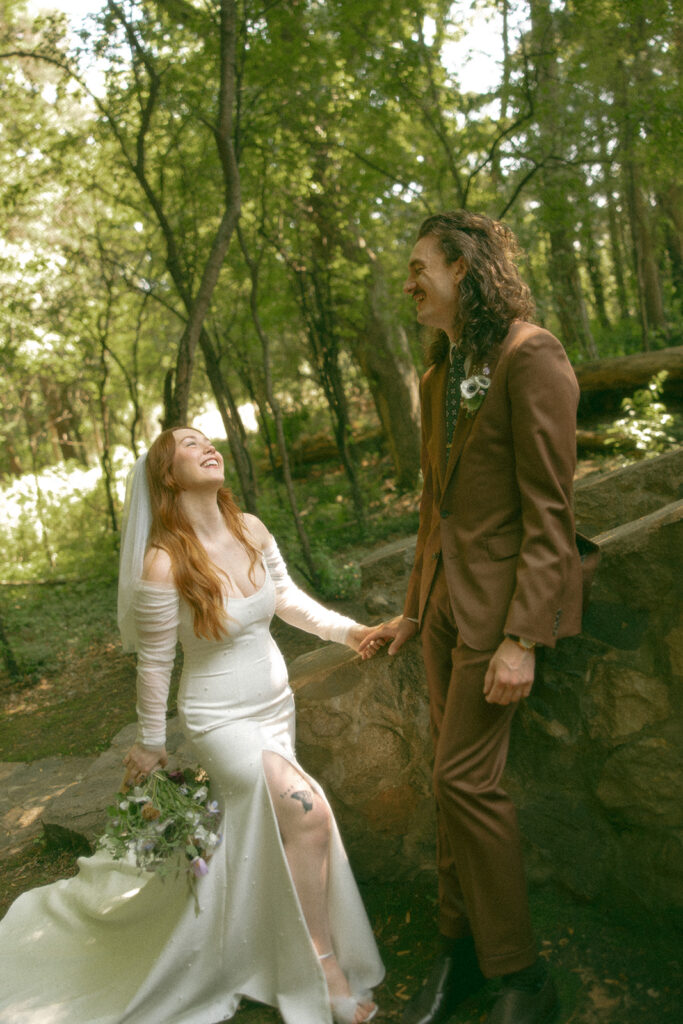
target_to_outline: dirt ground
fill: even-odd
[[[562,1003],[556,1024],[679,1024],[683,1017],[682,937],[650,920],[628,921],[614,919],[600,907],[576,903],[567,893],[545,887],[531,892],[531,903],[541,954],[546,960],[557,983]],[[406,1000],[420,987],[435,951],[434,919],[435,915],[434,879],[431,875],[400,885],[391,882],[361,886],[387,972],[385,980],[375,993],[380,1009],[375,1021],[397,1023]],[[76,872],[75,855],[65,851],[47,851],[37,842],[1,865],[0,915],[21,891]],[[493,982],[462,1006],[451,1024],[484,1024],[497,990]],[[236,1024],[281,1024],[276,1010],[245,1002],[234,1020]]]
[[[679,1024],[683,1019],[683,932],[676,933],[649,919],[618,920],[608,909],[576,902],[569,893],[545,887],[530,892],[540,951],[556,979],[562,1003],[556,1024]],[[111,640],[114,631],[112,587],[98,587],[94,594],[85,588],[79,605],[87,605],[102,635],[89,633],[79,649],[51,650],[45,668],[34,650],[35,670],[16,688],[0,678],[0,701],[4,722],[0,719],[0,757],[6,761],[32,760],[41,757],[93,753],[107,748],[112,735],[131,720],[134,703],[134,674],[132,657],[120,654]],[[388,974],[375,994],[380,1007],[376,1022],[398,1022],[403,1005],[420,986],[435,950],[435,882],[431,875],[401,885],[391,881],[361,886]],[[21,892],[75,873],[76,867],[73,852],[46,849],[38,841],[0,864],[0,916]],[[484,1024],[496,992],[494,983],[460,1007],[451,1024]],[[314,641],[279,623],[275,635],[290,659],[313,646]],[[245,1003],[235,1019],[236,1024],[278,1024],[280,1017],[273,1009]],[[60,632],[71,639],[75,626],[63,621],[64,607],[82,614],[72,592],[63,595],[57,612]],[[12,611],[26,620],[25,629],[30,636],[37,612],[16,591]],[[342,603],[338,610],[354,611]],[[58,643],[45,631],[51,645]]]

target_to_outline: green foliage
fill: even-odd
[[[361,577],[359,563],[353,559],[343,560],[331,556],[327,548],[317,545],[314,551],[314,560],[320,576],[319,596],[325,601],[346,600],[356,597],[360,589]]]
[[[81,656],[94,644],[108,643],[116,631],[116,582],[112,575],[110,565],[108,574],[85,579],[58,583],[12,585],[3,587],[1,592],[5,630],[24,677],[24,686],[36,680],[43,672],[55,670],[62,661]]]
[[[84,472],[78,467],[61,464],[37,476],[32,474],[19,478],[9,487],[0,489],[0,507],[3,511],[0,521],[0,554],[5,581],[28,581],[33,579],[95,576],[106,578],[115,575],[118,537],[108,528],[103,483],[98,470]]]
[[[650,457],[661,453],[681,443],[681,426],[660,400],[664,383],[668,375],[666,371],[661,371],[650,380],[647,387],[636,391],[633,396],[623,399],[621,405],[624,415],[613,423],[607,430],[608,439],[606,443],[610,444],[616,451],[635,459]]]
[[[210,382],[199,351],[194,366],[190,412],[205,408],[212,393],[231,408],[253,401],[269,424],[263,338],[267,339],[269,370],[291,447],[304,434],[340,427],[352,443],[367,423],[377,431],[381,396],[392,390],[368,362],[384,335],[406,335],[417,371],[422,363],[413,310],[401,298],[401,280],[417,226],[427,212],[460,204],[506,218],[527,251],[525,268],[542,320],[559,333],[574,359],[627,354],[643,348],[640,322],[651,324],[650,348],[669,343],[682,277],[678,239],[680,136],[670,129],[678,111],[677,24],[672,0],[505,4],[507,38],[500,82],[464,89],[467,50],[477,49],[469,18],[489,17],[488,34],[504,32],[498,0],[456,6],[449,0],[372,4],[365,0],[303,0],[295,4],[239,5],[233,133],[240,177],[242,242],[234,234],[204,323],[218,362]],[[215,139],[220,59],[219,5],[130,0],[91,19],[75,47],[61,16],[31,20],[12,2],[0,28],[7,57],[0,58],[0,200],[5,226],[0,253],[0,474],[4,482],[72,462],[92,466],[121,444],[132,450],[156,433],[167,375],[172,370],[188,309],[195,298],[226,195]],[[65,502],[25,495],[10,537],[6,517],[0,517],[0,551],[7,580],[112,571],[116,541],[103,482],[89,495]],[[313,471],[296,487],[314,547],[329,552],[360,538],[347,482],[322,483]],[[251,437],[261,515],[296,554],[296,535],[281,492],[274,496],[263,444]],[[378,482],[359,470],[359,488],[366,506],[366,544],[393,527],[383,514]],[[658,296],[654,282],[645,296],[635,266],[657,271],[664,312],[646,308]],[[249,308],[253,268],[258,271],[258,334]],[[652,242],[647,254],[632,251],[646,237]],[[229,470],[239,500],[241,480]]]
[[[595,323],[590,324],[601,359],[625,356],[642,351],[642,330],[634,318],[617,322],[607,328]],[[585,360],[585,355],[577,350],[567,350],[572,363],[579,363]]]

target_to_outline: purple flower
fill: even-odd
[[[201,857],[195,857],[191,862],[190,867],[195,877],[199,878],[207,874],[209,869],[205,860]]]

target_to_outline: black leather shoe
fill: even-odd
[[[551,978],[547,977],[541,989],[536,992],[525,991],[509,986],[504,987],[493,1008],[488,1020],[488,1024],[548,1024],[554,1017],[558,1009],[558,1000],[556,988]]]
[[[454,943],[452,950],[439,955],[423,988],[407,1005],[401,1018],[401,1024],[444,1024],[451,1017],[458,1005],[484,985],[486,980],[479,968],[472,940],[467,938]]]

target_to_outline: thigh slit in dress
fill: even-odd
[[[227,599],[227,634],[220,642],[195,637],[191,611],[173,588],[140,583],[138,602],[144,617],[166,626],[162,643],[148,645],[146,659],[170,677],[169,650],[180,637],[185,661],[178,696],[179,716],[198,763],[209,773],[213,797],[220,805],[222,842],[211,857],[208,874],[197,880],[198,915],[182,869],[162,879],[102,850],[79,861],[79,875],[26,893],[15,902],[0,925],[0,1023],[9,1024],[217,1024],[234,1016],[243,996],[277,1007],[286,1024],[332,1024],[327,987],[292,881],[265,774],[263,755],[266,750],[285,758],[323,800],[324,792],[296,761],[294,743],[295,709],[284,660],[268,629],[274,614],[327,639],[342,640],[351,622],[317,604],[293,584],[274,544],[264,552],[265,581],[259,590],[247,597]],[[370,990],[383,978],[383,965],[331,811],[328,905],[334,950],[355,994]],[[138,717],[155,717],[138,695]]]

